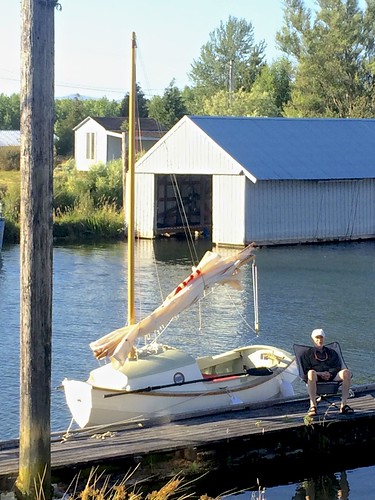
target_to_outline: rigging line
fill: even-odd
[[[142,48],[142,44],[139,38],[137,38],[137,60],[139,60],[139,65],[143,74],[144,78],[143,79],[146,83],[146,94],[152,97],[159,95],[160,93],[155,91],[156,89],[151,88],[150,84],[150,80],[147,73],[146,66],[144,62]],[[163,90],[161,89],[157,89],[158,90]]]
[[[155,273],[159,291],[161,299],[161,302],[163,302],[165,297],[164,298],[163,290],[162,290],[160,277],[156,260],[155,247],[155,239],[152,243],[152,256],[154,268]]]
[[[176,174],[169,173],[169,175],[174,193],[179,214],[181,218],[186,239],[191,259],[192,265],[196,266],[199,261],[196,249],[194,243],[191,230],[181,194],[178,183],[177,179]],[[166,150],[167,163],[169,171],[171,171],[170,158],[169,150],[168,146],[164,142],[164,146]]]
[[[190,253],[190,255],[193,265],[197,265],[199,261],[196,250],[193,240],[188,219],[186,213],[183,201],[180,190],[178,184],[177,179],[175,174],[170,174],[171,181],[175,196],[179,213],[180,214],[186,239]]]
[[[177,180],[176,174],[169,173],[169,175],[174,193],[179,214],[181,218],[186,239],[191,259],[192,265],[196,266],[199,261],[195,246],[194,245],[188,219],[186,213],[183,201]],[[170,172],[171,170],[169,150],[168,146],[164,142],[164,146],[166,150],[167,164]]]
[[[255,260],[253,260],[252,265],[252,275],[253,291],[254,313],[254,326],[255,332],[259,332],[259,317],[258,296],[258,281],[257,266]]]
[[[173,176],[172,184],[174,188],[176,200],[180,200],[180,206],[177,201],[177,206],[179,207],[181,218],[183,222],[183,226],[187,243],[189,250],[191,259],[194,266],[198,265],[199,261],[195,245],[193,240],[192,233],[190,228],[188,219],[180,192],[175,174],[172,174],[171,177]],[[201,303],[199,300],[197,306],[198,307],[199,331],[202,331],[202,308]],[[184,212],[182,217],[181,210]],[[176,182],[173,185],[173,179]],[[176,196],[178,192],[179,197]]]
[[[242,321],[251,332],[254,333],[257,338],[259,335],[258,333],[241,312],[239,308],[236,304],[234,300],[230,290],[229,287],[223,287],[225,288],[225,292],[232,304],[233,308],[236,312]],[[216,293],[216,291],[213,287],[206,290],[204,292],[204,296],[200,297],[198,300],[198,304],[201,308],[201,302],[210,295]]]

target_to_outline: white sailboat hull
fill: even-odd
[[[126,384],[124,388],[102,387],[95,384],[104,373],[103,382],[113,369],[110,365],[94,370],[91,374],[89,381],[85,382],[65,379],[63,382],[67,403],[74,419],[81,428],[100,425],[116,425],[133,420],[150,420],[164,417],[170,420],[196,414],[210,413],[214,411],[226,411],[238,405],[263,402],[280,396],[287,385],[291,391],[291,383],[297,378],[297,374],[293,356],[286,351],[269,346],[249,346],[218,355],[195,359],[178,350],[170,349],[159,354],[153,354],[143,359],[131,362],[120,370],[119,382],[123,376]],[[270,370],[268,375],[245,374],[245,368],[253,372],[262,367]],[[155,371],[158,355],[162,358],[160,365],[165,368],[159,372]],[[150,370],[149,378],[144,372],[145,367],[149,364]],[[132,373],[136,375],[142,371],[142,376],[132,379]],[[178,367],[178,360],[183,363]],[[129,374],[125,375],[128,367]]]

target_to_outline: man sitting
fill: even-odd
[[[314,345],[304,353],[301,359],[301,363],[303,370],[310,400],[310,407],[308,413],[309,416],[315,416],[317,413],[316,399],[317,393],[317,382],[322,381],[342,381],[342,399],[340,409],[340,413],[345,414],[352,413],[353,409],[347,405],[347,401],[351,384],[351,372],[346,368],[341,369],[341,361],[337,352],[333,349],[324,346],[325,336],[323,329],[314,329],[311,335]]]

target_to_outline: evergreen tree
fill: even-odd
[[[148,118],[148,106],[149,102],[146,98],[140,86],[136,83],[136,113],[137,117],[142,118]],[[123,99],[120,106],[120,116],[127,117],[129,116],[129,93],[127,93]]]
[[[80,98],[76,97],[73,99],[60,99],[55,101],[55,113],[56,117],[55,126],[55,133],[57,136],[56,148],[57,154],[64,156],[73,155],[74,143],[74,133],[73,128],[80,123],[83,119],[87,117],[83,102]]]
[[[165,90],[163,96],[154,96],[149,103],[149,116],[155,119],[165,127],[170,128],[186,114],[187,114],[187,109],[184,103],[181,92],[175,85],[175,81],[173,79]]]

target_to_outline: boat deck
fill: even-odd
[[[331,406],[324,399],[318,406],[318,416],[312,421],[305,418],[309,400],[305,397],[292,398],[239,408],[225,413],[194,416],[173,421],[133,422],[116,429],[103,429],[93,428],[74,432],[67,438],[63,432],[53,434],[51,451],[52,469],[54,475],[75,475],[79,470],[96,466],[115,465],[120,462],[123,467],[134,467],[140,463],[149,468],[151,458],[157,456],[172,461],[180,456],[196,462],[209,454],[211,467],[220,467],[224,462],[241,460],[254,469],[267,465],[289,464],[310,464],[316,457],[322,465],[334,455],[335,459],[344,453],[345,457],[363,455],[375,445],[375,384],[355,387],[355,397],[348,400],[355,413],[348,415],[339,415],[338,406]],[[0,482],[16,477],[18,470],[18,440],[0,442]],[[336,397],[331,401],[340,403]]]

